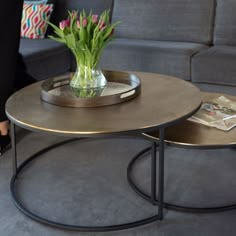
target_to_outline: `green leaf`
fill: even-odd
[[[56,34],[62,38],[64,37],[64,34],[62,30],[58,27],[50,22],[47,21],[47,22],[54,30]]]
[[[65,38],[66,43],[68,47],[74,50],[76,47],[75,38],[73,33],[69,33],[71,34],[65,35],[64,39]]]
[[[50,35],[47,37],[58,42],[63,43],[65,44],[66,42],[64,39],[58,38],[51,35]]]
[[[82,25],[79,32],[79,36],[81,40],[86,42],[86,39],[87,33],[83,26]]]

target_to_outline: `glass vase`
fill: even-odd
[[[70,86],[75,97],[85,97],[83,98],[90,97],[100,96],[107,83],[107,81],[102,72],[99,68],[93,68],[89,66],[86,66],[82,64],[78,63],[77,66],[76,70],[70,82]]]

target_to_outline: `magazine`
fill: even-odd
[[[208,126],[217,128],[221,130],[227,131],[231,129],[236,126],[236,102],[233,101],[223,96],[219,96],[221,97],[214,98],[204,102],[203,103],[198,111],[191,117],[188,120]]]

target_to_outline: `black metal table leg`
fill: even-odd
[[[159,149],[159,186],[158,197],[159,211],[159,215],[160,219],[163,219],[163,215],[164,199],[164,137],[165,133],[164,132],[164,128],[160,128],[159,130],[160,134]]]
[[[153,142],[152,144],[152,148],[151,165],[151,194],[152,204],[155,205],[156,203],[156,199],[157,201],[156,196],[156,142]]]
[[[12,153],[12,162],[13,174],[16,175],[17,171],[17,158],[16,143],[15,129],[15,125],[12,121],[11,123],[11,137]]]
[[[152,146],[147,148],[146,148],[138,153],[130,162],[127,168],[127,179],[129,184],[134,191],[143,198],[149,201],[150,202],[154,205],[158,205],[158,215],[160,220],[164,219],[163,218],[163,209],[165,205],[164,200],[164,150],[165,146],[164,141],[165,130],[164,128],[160,128],[159,130],[160,134],[159,149],[159,162],[158,183],[158,197],[156,200],[156,182],[157,178],[156,171],[156,159],[157,143],[154,141],[152,141]],[[142,192],[134,183],[131,176],[132,170],[135,162],[140,156],[140,158],[146,153],[150,151],[151,149],[151,196],[148,195]]]

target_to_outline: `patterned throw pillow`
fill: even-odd
[[[24,3],[31,4],[47,4],[48,0],[25,0]]]
[[[24,0],[24,3],[31,4],[55,4],[56,0]]]
[[[49,21],[51,15],[53,10],[53,4],[30,4],[24,3],[23,8],[21,24],[21,37],[24,38],[35,39],[44,38],[47,28],[48,24],[47,21]]]

